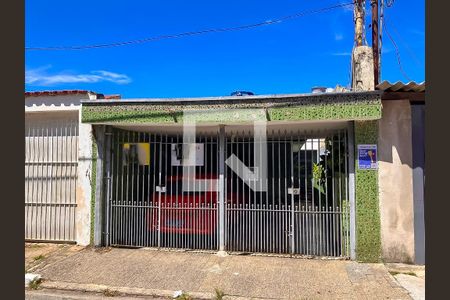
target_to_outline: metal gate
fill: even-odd
[[[78,124],[76,120],[70,121],[60,119],[43,121],[36,118],[28,117],[25,128],[25,239],[35,241],[75,241],[76,182],[77,178],[78,154]]]
[[[111,149],[109,181],[106,205],[106,244],[116,246],[155,247],[217,250],[221,244],[228,251],[302,254],[320,256],[348,257],[350,253],[347,130],[335,130],[320,132],[268,132],[268,139],[264,142],[254,138],[250,132],[226,130],[223,139],[219,139],[219,130],[207,133],[197,132],[195,143],[186,143],[181,135],[129,131],[113,128],[111,135]],[[258,164],[267,166],[267,191],[258,191],[253,189],[224,162],[222,166],[220,157],[228,158],[233,154],[246,166],[256,172],[254,150],[256,143],[263,143],[267,153],[267,160]],[[224,209],[219,206],[220,190],[224,193]],[[223,185],[215,186],[219,179],[221,170],[224,170]],[[220,232],[222,227],[225,235],[222,241]],[[190,157],[195,152],[198,156]]]
[[[165,135],[140,132],[133,132],[114,129],[112,135],[110,199],[107,203],[107,244],[119,246],[154,247],[200,249],[217,249],[218,245],[217,225],[218,216],[217,209],[218,193],[214,191],[207,191],[210,185],[217,180],[218,160],[218,142],[217,135],[209,135],[199,134],[195,145],[201,145],[203,156],[196,166],[192,166],[183,172],[182,157],[190,150],[188,144],[183,144],[183,137],[179,135]],[[183,190],[183,179],[189,185],[189,191]],[[193,185],[194,179],[201,181],[204,186]]]
[[[234,153],[248,168],[256,167],[254,148],[257,143],[264,143],[267,150],[267,161],[258,163],[267,167],[267,191],[252,190],[230,167],[226,168],[226,184],[231,186],[225,190],[228,194],[226,206],[226,248],[231,251],[250,252],[285,253],[320,256],[349,257],[349,219],[347,130],[303,133],[299,132],[270,132],[266,142],[254,138],[250,132],[229,132],[226,139],[226,158]]]

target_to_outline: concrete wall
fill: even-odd
[[[79,157],[78,162],[77,198],[76,223],[75,222],[76,230],[76,238],[77,244],[85,246],[90,244],[91,236],[90,238],[91,230],[91,191],[92,167],[93,162],[92,159],[92,126],[89,124],[81,124],[81,112],[80,110],[79,119],[80,120],[79,127],[79,146],[78,153]]]
[[[81,121],[80,99],[89,99],[89,95],[83,94],[77,95],[37,96],[25,97],[25,110],[26,122],[33,120],[34,122],[41,120],[50,123],[55,120],[71,120],[78,121],[79,127],[78,150],[78,162],[76,188],[76,200],[77,206],[75,212],[75,239],[78,245],[90,245],[91,214],[91,195],[92,153],[92,126],[89,124],[82,124]]]
[[[397,100],[395,101],[383,101],[383,109],[382,118],[379,122],[379,197],[381,220],[382,256],[383,261],[390,262],[402,262],[409,263],[414,261],[414,222],[413,199],[412,158],[411,121],[411,108],[408,100]]]

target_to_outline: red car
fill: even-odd
[[[160,233],[167,233],[190,234],[198,234],[207,235],[216,233],[217,223],[218,192],[214,191],[201,192],[197,191],[188,192],[182,191],[182,176],[172,176],[167,178],[166,191],[161,193],[157,192],[153,193],[151,200],[153,208],[149,210],[147,218],[148,230],[155,231],[158,229],[158,218],[160,218]],[[219,177],[214,174],[210,174],[201,176],[197,175],[196,179],[202,179],[211,180],[211,184]],[[233,201],[236,201],[236,196],[227,193],[229,200],[233,197]]]

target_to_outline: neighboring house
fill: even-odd
[[[425,139],[424,135],[425,129],[424,117],[425,107],[425,83],[418,84],[413,82],[406,84],[400,82],[394,83],[384,82],[375,87],[379,90],[383,91],[382,98],[383,111],[382,118],[379,122],[378,142],[379,148],[379,195],[381,218],[382,256],[384,261],[393,262],[403,262],[421,264],[425,264],[425,235],[424,212],[425,152]]]
[[[308,94],[266,95],[165,99],[121,99],[115,96],[104,96],[85,91],[26,94],[26,175],[26,211],[26,238],[33,240],[55,240],[107,246],[180,248],[237,252],[281,253],[295,255],[340,257],[366,261],[387,261],[424,263],[424,237],[423,204],[424,161],[423,120],[425,84],[392,84],[385,82],[376,87],[376,91],[358,92],[338,90]],[[70,127],[68,121],[78,128],[78,156],[60,158],[56,153],[67,153],[74,140],[58,128]],[[52,114],[52,129],[39,125]],[[55,158],[47,161],[36,153]],[[53,148],[57,141],[67,146]],[[50,175],[51,181],[41,181]],[[41,149],[55,149],[49,152]]]
[[[80,99],[92,99],[103,98],[101,94],[83,90],[56,91],[25,92],[25,239],[29,241],[43,241],[76,242],[82,245],[90,244],[90,192],[91,152],[92,147],[91,138],[91,127],[80,123]]]

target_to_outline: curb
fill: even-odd
[[[104,293],[105,291],[114,292],[122,296],[137,296],[158,297],[162,297],[170,299],[173,299],[174,290],[163,290],[142,288],[124,287],[109,286],[105,285],[91,284],[85,284],[66,282],[49,281],[45,280],[40,284],[40,288],[49,290],[72,291],[82,292],[99,293]],[[206,292],[192,292],[186,291],[194,300],[208,300],[215,299],[215,294]],[[227,300],[246,300],[251,298],[225,295],[222,299]]]

